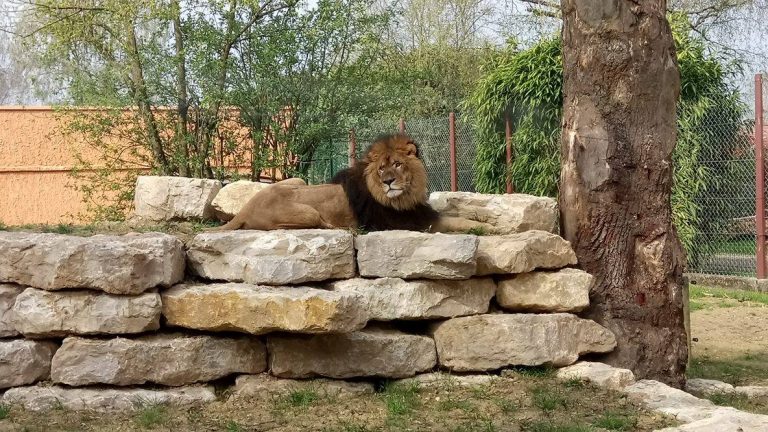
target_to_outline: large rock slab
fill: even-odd
[[[23,290],[23,288],[19,286],[11,284],[0,284],[0,338],[7,337],[12,337],[18,335],[19,333],[13,325],[12,320],[13,311],[12,310],[14,304],[17,297]]]
[[[234,392],[235,396],[242,397],[249,397],[274,394],[287,394],[295,391],[310,390],[324,396],[357,395],[374,394],[373,382],[354,382],[321,378],[301,380],[278,378],[265,373],[257,375],[241,375],[237,377]]]
[[[477,236],[456,234],[432,234],[410,231],[381,231],[355,237],[355,245],[360,275],[366,277],[394,277],[406,279],[467,279],[475,274],[477,265],[476,256],[478,241]]]
[[[592,321],[582,319],[570,314],[561,313],[557,314],[491,314],[451,319],[433,326],[433,333],[441,366],[461,372],[494,370],[509,366],[534,366],[548,364],[555,366],[566,366],[575,362],[579,356],[588,353],[604,353],[612,351],[616,344],[614,335],[607,329]]]
[[[310,230],[240,231],[212,232],[197,235],[189,244],[188,258],[190,266],[195,273],[207,279],[270,285],[297,284],[302,282],[350,278],[355,275],[353,236],[348,231],[315,229]]]
[[[66,338],[52,360],[51,377],[54,382],[75,386],[95,384],[131,385],[149,382],[172,386],[179,386],[192,383],[210,381],[237,373],[260,373],[266,369],[266,353],[264,345],[256,339],[245,337],[188,336],[180,334],[155,334],[136,338],[94,339],[75,337]]]
[[[495,226],[494,233],[501,234],[509,234],[532,230],[542,230],[557,233],[559,229],[559,217],[556,200],[552,198],[535,196],[523,194],[484,194],[468,192],[433,192],[429,198],[429,204],[442,215],[460,217],[488,224]]]
[[[403,385],[417,385],[422,388],[429,387],[435,387],[447,390],[458,387],[475,387],[491,385],[505,379],[497,375],[483,374],[457,375],[441,372],[433,372],[431,373],[420,374],[413,377],[396,380],[395,383]]]
[[[370,328],[351,333],[305,337],[299,336],[276,336],[268,338],[267,343],[270,354],[270,369],[272,374],[279,377],[294,378],[307,378],[315,376],[338,378],[370,377],[401,378],[412,376],[417,373],[432,369],[436,363],[434,340],[426,336],[408,334],[389,329]]]
[[[397,278],[362,279],[362,278],[337,281],[327,286],[335,292],[359,295],[361,304],[367,308],[369,319],[378,321],[431,319],[480,314],[488,312],[490,301],[496,292],[496,284],[491,278],[460,280],[405,280]]]
[[[695,378],[686,379],[686,384],[685,388],[686,392],[694,394],[707,396],[708,395],[720,393],[734,393],[734,386],[730,384],[721,381],[715,380]]]
[[[538,230],[534,230],[516,234],[483,236],[479,237],[477,256],[477,275],[500,274],[513,274],[530,272],[536,269],[557,269],[576,264],[577,258],[569,242],[557,235],[549,232]]]
[[[536,272],[520,274],[510,278],[499,280],[496,299],[498,304],[505,309],[512,311],[533,312],[578,312],[589,306],[589,293],[594,278],[584,271],[575,269],[563,269],[553,272]]]
[[[39,380],[47,379],[51,369],[51,360],[57,347],[55,343],[47,341],[37,341],[21,339],[0,340],[0,389],[17,386],[31,384]]]
[[[134,217],[147,221],[174,221],[194,219],[212,219],[214,214],[211,202],[222,187],[221,181],[216,180],[166,176],[139,176],[137,180],[134,198]]]
[[[599,387],[606,388],[613,390],[620,390],[635,382],[634,375],[631,370],[613,367],[603,363],[582,361],[558,370],[556,376],[562,380],[575,379],[589,382]]]
[[[630,399],[642,403],[651,409],[674,417],[678,420],[688,423],[710,417],[717,408],[711,401],[698,398],[690,394],[657,381],[649,380],[641,380],[623,389]]]
[[[345,333],[363,328],[368,320],[368,313],[365,307],[366,299],[354,293],[336,292],[306,287],[275,287],[233,283],[214,284],[180,284],[162,293],[163,313],[169,325],[203,330],[224,331],[230,330],[255,334],[263,334],[275,331],[306,333]]]
[[[226,221],[230,221],[256,193],[271,185],[267,183],[254,182],[246,180],[239,180],[224,186],[216,195],[211,204],[215,215],[219,220]]]
[[[707,417],[681,426],[663,429],[657,432],[764,432],[768,430],[768,416],[740,411],[733,408],[725,407],[720,407],[712,410],[706,410],[709,414]]]
[[[69,388],[58,386],[28,386],[10,389],[0,398],[0,402],[7,405],[18,405],[29,411],[46,411],[61,408],[72,411],[95,411],[99,412],[112,411],[125,412],[140,408],[142,404],[146,405],[159,404],[171,406],[192,406],[212,402],[216,400],[213,386],[192,386],[162,389],[120,388]]]
[[[180,281],[184,275],[184,257],[183,242],[170,235],[158,233],[132,234],[117,236],[97,235],[90,237],[80,237],[46,233],[0,232],[0,282],[10,282],[47,290],[56,290],[68,288],[82,288],[98,290],[113,294],[139,294],[158,285],[169,286]]]
[[[12,321],[15,328],[27,337],[52,337],[76,334],[84,335],[107,334],[128,334],[156,330],[160,328],[161,302],[160,295],[156,293],[146,293],[135,296],[120,296],[83,290],[53,292],[32,288],[28,288],[18,296],[15,303]]]

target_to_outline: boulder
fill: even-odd
[[[360,275],[366,277],[394,277],[408,279],[467,279],[476,273],[476,255],[478,240],[476,236],[456,234],[433,234],[411,231],[381,231],[355,237],[355,245]]]
[[[128,334],[156,330],[160,328],[161,302],[160,295],[156,293],[146,293],[135,296],[120,296],[83,290],[53,292],[32,288],[28,288],[16,298],[12,322],[15,328],[27,337],[54,337],[75,334],[87,335],[102,334]]]
[[[461,372],[494,370],[510,366],[535,366],[549,364],[557,367],[570,365],[576,361],[580,355],[591,353],[604,353],[612,351],[616,345],[615,337],[609,330],[592,321],[582,319],[570,314],[559,313],[555,314],[491,314],[454,318],[435,325],[433,331],[440,365],[455,371]]]
[[[57,409],[63,409],[73,411],[94,411],[98,412],[111,411],[125,412],[140,408],[147,404],[159,404],[171,406],[185,406],[199,405],[215,401],[216,397],[213,386],[192,386],[162,389],[122,388],[70,388],[58,386],[29,386],[10,389],[0,398],[1,403],[7,405],[18,405],[29,411],[47,411]]]
[[[359,278],[333,282],[327,286],[335,292],[359,295],[361,304],[367,308],[369,319],[379,321],[435,319],[486,313],[497,286],[491,278],[460,280],[405,280],[397,278],[364,279]]]
[[[276,331],[307,333],[345,333],[363,328],[369,319],[364,299],[354,293],[334,292],[310,287],[279,287],[261,286],[238,283],[221,283],[217,284],[180,284],[162,293],[163,314],[168,325],[203,330],[244,332],[258,335]]]
[[[322,376],[339,379],[361,377],[405,378],[433,368],[436,363],[434,340],[426,336],[408,334],[392,329],[369,328],[351,333],[308,336],[278,336],[268,337],[267,344],[270,355],[270,371],[275,376],[289,378],[307,378],[315,376]]]
[[[14,339],[10,340],[0,340],[0,389],[30,384],[48,378],[51,370],[51,360],[57,348],[57,344],[47,341],[37,341],[22,339]]]
[[[603,363],[582,361],[567,367],[562,368],[557,371],[557,377],[564,380],[575,379],[586,381],[591,383],[599,387],[615,390],[620,390],[629,385],[633,384],[635,381],[634,375],[631,370],[613,367]]]
[[[259,191],[270,185],[269,183],[252,182],[247,180],[239,180],[224,186],[216,195],[211,204],[215,215],[221,221],[230,221],[250,199]]]
[[[311,281],[350,278],[355,275],[355,268],[353,238],[349,231],[314,229],[312,230],[235,231],[212,232],[199,234],[189,243],[188,260],[193,271],[198,275],[207,279],[270,285],[296,284]]]
[[[686,392],[694,394],[707,396],[712,394],[723,393],[734,393],[734,386],[730,384],[716,380],[693,378],[687,380],[685,388]]]
[[[180,281],[184,275],[184,256],[183,243],[174,236],[159,233],[129,234],[121,236],[96,235],[91,237],[80,237],[48,233],[0,232],[0,282],[10,282],[47,290],[74,288],[98,290],[113,294],[138,294],[157,286],[169,286]]]
[[[242,397],[249,397],[265,395],[284,394],[302,390],[311,390],[321,395],[333,397],[343,395],[348,396],[374,394],[373,382],[353,382],[320,378],[305,380],[301,380],[278,378],[265,373],[257,375],[241,375],[237,377],[234,389],[235,396]]]
[[[214,213],[211,202],[222,187],[221,182],[217,180],[166,176],[139,176],[137,179],[134,198],[134,217],[144,221],[180,221],[194,219],[213,219]]]
[[[447,216],[459,217],[492,225],[496,234],[510,234],[533,230],[541,230],[555,233],[559,232],[559,215],[556,200],[552,198],[535,196],[523,194],[484,194],[468,192],[432,192],[429,198],[429,204],[442,215]]]
[[[536,272],[520,274],[510,278],[503,279],[498,282],[497,301],[502,308],[512,311],[529,312],[578,312],[589,306],[589,293],[594,277],[581,270],[567,268],[553,272]]]
[[[210,381],[237,373],[260,373],[266,369],[266,353],[264,345],[258,340],[248,337],[189,336],[180,334],[154,334],[135,338],[93,339],[77,337],[66,338],[52,360],[51,377],[54,382],[74,386],[94,384],[131,385],[149,382],[172,386],[180,386],[192,383]]]
[[[717,408],[711,401],[698,398],[690,394],[657,381],[649,380],[641,380],[624,388],[624,392],[628,395],[631,400],[641,403],[651,409],[674,417],[678,420],[686,423],[693,422],[710,417]]]
[[[13,311],[12,310],[14,304],[17,297],[23,290],[23,288],[17,285],[9,284],[0,284],[0,338],[17,336],[19,333],[13,325],[12,320]]]
[[[449,389],[459,386],[464,387],[473,387],[489,385],[504,379],[496,375],[484,374],[458,375],[442,372],[434,372],[430,373],[420,374],[413,377],[401,379],[394,381],[398,384],[409,386],[410,385],[417,385],[422,388],[427,387],[435,387]]]
[[[768,416],[740,411],[729,407],[720,407],[713,409],[704,409],[709,415],[704,418],[681,426],[662,429],[656,432],[763,432],[768,430]]]
[[[732,390],[738,393],[746,396],[749,398],[761,398],[768,397],[768,386],[737,386]]]
[[[538,269],[557,269],[576,264],[577,258],[569,242],[557,235],[546,231],[534,230],[515,234],[492,236],[480,236],[477,253],[477,275],[526,273]]]

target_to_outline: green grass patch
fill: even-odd
[[[438,402],[437,407],[438,410],[443,411],[461,410],[465,412],[471,412],[476,409],[474,405],[470,402],[465,400],[449,399],[445,399]]]
[[[141,428],[148,429],[152,429],[164,423],[168,420],[168,415],[167,408],[161,404],[142,404],[135,414],[134,420]]]
[[[416,382],[411,384],[387,384],[383,391],[383,397],[386,405],[388,416],[393,417],[407,415],[413,412],[419,404],[418,394],[420,389]]]
[[[538,386],[531,389],[531,396],[533,405],[545,412],[551,412],[567,405],[567,401],[565,397],[557,387],[551,387]]]
[[[609,411],[602,414],[593,424],[594,426],[609,430],[610,431],[629,431],[633,430],[637,422],[635,418],[625,414]]]
[[[688,378],[701,378],[712,379],[726,382],[735,385],[747,385],[752,384],[757,381],[768,380],[768,353],[749,353],[743,356],[725,360],[716,360],[705,356],[692,358],[687,373]]]
[[[528,432],[593,432],[592,428],[588,426],[579,424],[554,423],[549,421],[539,421],[523,426],[523,431]]]
[[[454,432],[495,432],[498,430],[495,425],[491,419],[483,416],[467,420],[456,426],[451,430]]]
[[[760,414],[768,414],[768,398],[751,398],[744,394],[736,393],[714,393],[705,397],[718,406],[723,406],[732,407],[744,411]]]
[[[0,420],[3,420],[9,417],[10,413],[10,408],[9,406],[4,404],[0,404]]]
[[[466,231],[467,234],[479,236],[484,236],[488,234],[486,229],[483,227],[479,226],[477,227],[473,227]]]
[[[731,300],[739,302],[744,302],[755,303],[764,305],[768,305],[768,293],[758,292],[754,291],[734,290],[696,285],[690,285],[689,290],[689,295],[691,300],[702,299],[720,299]]]
[[[235,421],[231,420],[225,424],[225,431],[228,432],[243,432],[245,429],[241,426]]]
[[[555,375],[556,369],[550,365],[546,365],[542,366],[536,366],[532,367],[520,366],[510,368],[507,370],[521,375],[525,377],[540,378],[553,378]]]
[[[280,399],[282,405],[294,408],[305,408],[311,405],[320,399],[319,394],[313,389],[297,389],[291,391],[286,395]]]
[[[494,403],[503,413],[508,414],[515,412],[518,408],[516,404],[507,398],[496,397],[492,399]]]
[[[736,254],[753,255],[756,253],[756,239],[753,237],[747,238],[729,240],[716,245],[715,248],[716,253]]]

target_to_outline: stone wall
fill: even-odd
[[[185,243],[170,235],[159,233],[82,237],[0,231],[0,389],[3,403],[17,403],[34,410],[63,406],[70,409],[123,409],[138,399],[181,405],[200,403],[215,399],[211,382],[233,382],[235,394],[282,387],[311,378],[328,388],[371,392],[375,380],[408,378],[444,369],[458,374],[497,373],[511,366],[572,365],[584,354],[610,352],[616,343],[612,332],[575,314],[588,306],[592,276],[571,267],[577,262],[569,243],[557,235],[557,214],[553,199],[513,195],[492,197],[462,193],[442,197],[453,212],[497,225],[505,235],[432,234],[398,231],[356,235],[338,230],[204,232]]]

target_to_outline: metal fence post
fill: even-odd
[[[350,128],[349,131],[349,141],[348,146],[349,144],[348,155],[348,166],[351,167],[355,165],[356,159],[356,139],[355,128]]]
[[[449,143],[450,167],[451,191],[455,192],[458,191],[458,179],[457,166],[456,151],[455,128],[455,114],[452,110],[449,114]]]
[[[762,74],[755,74],[755,124],[754,128],[755,156],[756,172],[755,176],[756,186],[756,212],[755,216],[757,237],[756,240],[756,257],[757,267],[756,271],[758,279],[765,279],[766,275],[765,244],[766,240],[765,233],[765,185],[763,135],[764,134],[763,127]]]
[[[401,117],[399,120],[399,132],[401,133],[405,133],[405,122],[404,118]]]
[[[511,121],[509,117],[509,114],[505,114],[505,133],[506,155],[506,168],[505,172],[506,182],[506,193],[511,194],[514,192],[510,170],[512,161],[512,152]]]

